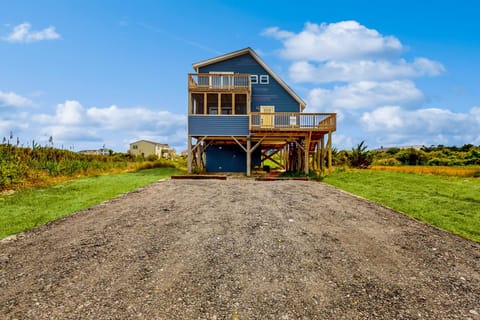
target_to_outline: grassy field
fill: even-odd
[[[59,218],[109,199],[121,194],[151,183],[160,179],[169,177],[174,174],[180,174],[179,170],[171,168],[155,168],[141,171],[75,179],[63,183],[41,187],[31,188],[9,194],[0,194],[0,239],[34,227]]]
[[[480,243],[480,178],[453,177],[412,173],[366,170],[352,170],[343,172],[336,172],[324,178],[324,182],[384,205],[388,206],[407,215],[473,240]]]
[[[372,166],[368,169],[374,170],[383,171],[404,172],[426,174],[440,175],[451,176],[476,177],[480,177],[480,166],[475,166],[450,167],[444,166]]]

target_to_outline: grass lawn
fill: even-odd
[[[326,177],[323,181],[339,188],[392,208],[405,214],[475,241],[480,242],[480,178],[473,178],[438,176],[412,173],[366,170],[351,170],[353,171],[337,172]]]
[[[75,179],[63,183],[41,187],[31,188],[16,192],[10,195],[0,195],[0,239],[23,231],[70,214],[77,211],[105,201],[121,194],[146,185],[158,180],[172,175],[182,173],[178,170],[171,168],[157,168],[132,172]]]

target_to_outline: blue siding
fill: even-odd
[[[207,172],[246,172],[246,153],[239,145],[210,145],[206,150],[206,168]],[[256,149],[252,154],[252,166],[260,166],[261,149]]]
[[[207,148],[206,153],[206,168],[207,172],[246,172],[246,154],[244,150],[240,146],[236,145],[212,145]]]
[[[222,115],[216,116],[194,115],[188,115],[188,134],[192,136],[208,135],[215,136],[245,136],[249,135],[249,121],[248,116],[232,116]]]
[[[301,112],[299,104],[271,75],[269,75],[269,84],[252,84],[252,106],[251,111],[259,113],[261,105],[271,105],[275,106],[275,112]],[[246,53],[240,56],[203,67],[199,69],[199,73],[220,72],[230,72],[252,74],[260,75],[268,73],[250,54]]]

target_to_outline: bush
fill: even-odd
[[[15,189],[27,185],[40,183],[53,177],[83,175],[93,174],[113,169],[122,169],[128,166],[128,155],[117,154],[111,157],[98,155],[86,155],[66,150],[57,149],[50,147],[40,147],[34,144],[34,148],[25,148],[17,147],[7,144],[0,144],[0,190],[11,189]]]
[[[148,161],[154,161],[158,160],[158,156],[154,154],[152,154],[146,157],[147,162]]]
[[[373,154],[367,151],[366,152],[367,146],[365,145],[363,140],[360,144],[358,144],[356,148],[352,148],[352,151],[348,153],[348,157],[350,162],[350,166],[356,168],[367,168],[372,164],[373,160]]]
[[[343,150],[335,154],[332,161],[334,166],[341,166],[348,165],[350,164],[348,154],[348,152]]]
[[[427,163],[427,165],[434,166],[448,166],[450,161],[449,159],[439,158],[432,158],[434,159],[430,159]]]
[[[401,162],[394,158],[387,158],[383,159],[378,159],[373,161],[374,166],[375,165],[382,166],[400,166],[401,164]]]
[[[427,158],[425,152],[422,150],[416,150],[412,148],[402,150],[396,154],[396,159],[405,165],[421,165],[426,163]]]

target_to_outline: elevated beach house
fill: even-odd
[[[269,68],[250,47],[193,64],[194,73],[188,74],[188,172],[245,172],[248,177],[253,168],[261,168],[264,161],[268,159],[287,171],[302,171],[306,173],[313,169],[322,171],[325,166],[331,166],[331,148],[332,134],[336,129],[336,113],[304,113],[305,103],[284,81]]]

